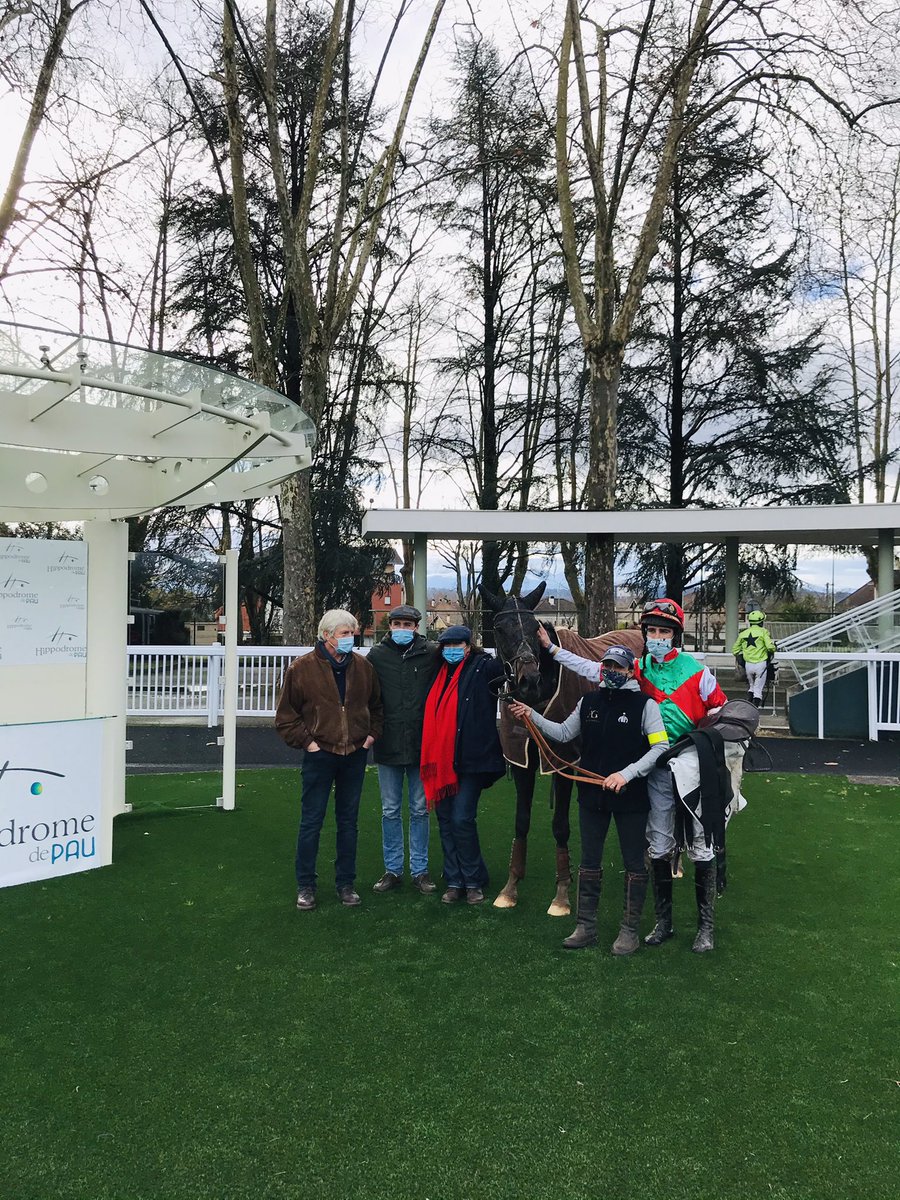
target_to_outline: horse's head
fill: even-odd
[[[538,637],[538,622],[533,612],[544,592],[547,584],[543,582],[524,597],[496,597],[481,585],[480,590],[485,602],[494,612],[493,628],[497,652],[506,666],[514,682],[514,691],[517,698],[532,706],[539,704],[544,697],[542,693],[542,678],[540,666],[541,649]]]

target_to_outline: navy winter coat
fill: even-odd
[[[485,787],[505,775],[506,766],[497,731],[497,699],[488,689],[488,682],[504,674],[502,661],[479,650],[469,653],[459,669],[463,672],[459,683],[457,729],[454,765],[457,774],[477,773],[487,777]],[[441,676],[440,672],[435,686],[440,686]]]

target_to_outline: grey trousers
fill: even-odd
[[[656,859],[671,857],[676,846],[674,834],[676,805],[678,801],[675,794],[673,777],[667,765],[662,768],[653,768],[648,777],[650,808],[646,828],[650,857]],[[708,862],[714,859],[714,847],[706,845],[702,825],[685,811],[686,819],[692,831],[692,840],[686,849],[692,862]]]

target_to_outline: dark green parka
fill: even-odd
[[[384,729],[374,747],[374,756],[377,763],[394,766],[419,765],[425,701],[441,662],[438,646],[417,633],[412,643],[406,647],[395,644],[389,634],[371,649],[367,657],[379,679],[384,710]]]

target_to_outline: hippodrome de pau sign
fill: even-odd
[[[100,718],[18,726],[0,726],[0,887],[56,877],[104,865],[101,823],[101,760],[104,723]]]
[[[110,857],[110,837],[102,803],[105,721],[99,718],[86,719],[84,673],[87,659],[87,545],[81,541],[2,538],[0,542],[0,666],[7,695],[3,710],[15,721],[15,696],[25,689],[47,698],[49,722],[25,718],[23,723],[0,723],[0,887],[51,878],[107,864]],[[68,680],[69,700],[60,701],[61,689]],[[64,678],[61,673],[74,671],[83,674]]]

